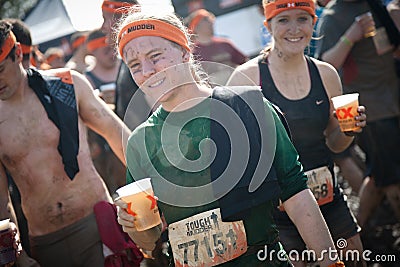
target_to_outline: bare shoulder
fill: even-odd
[[[323,83],[327,93],[329,97],[331,97],[342,94],[342,89],[341,80],[337,71],[332,65],[326,62],[312,58],[312,59],[315,63],[319,71]]]
[[[229,79],[227,85],[258,85],[259,83],[259,72],[258,61],[258,57],[256,57],[252,59],[241,65],[237,67],[236,68]]]

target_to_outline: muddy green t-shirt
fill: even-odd
[[[194,198],[199,199],[202,204],[194,207],[185,207],[170,204],[159,201],[158,206],[163,213],[168,224],[178,221],[183,219],[218,207],[218,202],[202,198],[208,198],[211,194],[202,190],[187,191],[179,186],[186,187],[198,187],[211,183],[209,163],[211,156],[207,149],[210,136],[209,97],[200,103],[188,110],[170,113],[159,107],[147,121],[134,130],[129,139],[126,153],[127,159],[127,184],[150,176],[155,194],[160,200],[167,199],[177,203],[187,203]],[[276,146],[273,162],[281,189],[280,199],[284,201],[299,192],[307,188],[307,179],[302,170],[302,166],[298,160],[298,155],[288,136],[286,131],[279,118],[268,101],[264,99],[266,112],[272,113],[276,130]],[[278,237],[277,229],[273,221],[272,211],[277,202],[270,201],[252,209],[249,215],[243,220],[246,231],[248,245],[258,245],[269,244]],[[177,186],[165,186],[165,180]]]

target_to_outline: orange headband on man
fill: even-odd
[[[315,13],[315,5],[313,1],[311,0],[276,0],[275,2],[271,2],[265,5],[264,10],[264,14],[266,19],[264,22],[265,25],[267,25],[267,21],[271,19],[280,13],[287,10],[294,9],[300,9],[305,11],[309,13],[314,19],[313,23],[315,23],[317,19],[317,17]]]
[[[85,36],[81,36],[77,38],[76,38],[72,44],[71,46],[74,51],[76,49],[84,43],[87,37]]]
[[[188,27],[191,32],[193,33],[195,29],[199,23],[202,19],[212,17],[210,13],[206,10],[204,9],[200,9],[196,11],[196,14],[191,21]]]
[[[168,23],[159,20],[153,19],[146,19],[132,22],[122,28],[118,35],[118,39],[119,53],[123,59],[123,49],[128,42],[135,38],[143,36],[155,36],[164,38],[174,42],[186,49],[188,51],[190,51],[188,41],[184,33],[178,28]]]
[[[105,0],[102,5],[102,10],[112,13],[117,13],[122,14],[127,13],[129,12],[129,8],[133,6],[134,4],[124,2],[120,2],[110,1]]]
[[[28,45],[23,44],[19,44],[21,45],[22,53],[24,55],[30,54],[32,49],[32,47]]]
[[[92,52],[97,49],[102,47],[106,47],[108,45],[106,40],[106,36],[102,36],[104,37],[98,37],[100,38],[93,39],[87,42],[87,50],[90,52]]]
[[[2,62],[4,60],[15,45],[16,41],[16,38],[14,34],[10,31],[8,36],[5,40],[0,50],[0,62]]]

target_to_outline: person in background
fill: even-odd
[[[361,255],[363,248],[359,234],[360,230],[348,206],[333,170],[334,164],[330,152],[341,152],[351,144],[354,138],[352,135],[358,134],[366,124],[365,107],[359,106],[355,126],[362,127],[355,132],[341,132],[338,121],[334,116],[334,110],[330,98],[342,94],[341,82],[338,73],[331,65],[303,54],[311,39],[316,19],[315,6],[312,0],[295,0],[293,6],[287,6],[285,0],[263,0],[266,25],[273,38],[273,42],[263,50],[260,56],[251,60],[237,68],[229,81],[227,85],[260,85],[263,93],[266,98],[282,110],[288,123],[294,145],[299,154],[299,158],[309,179],[308,184],[318,202],[321,211],[324,217],[334,241],[345,239],[347,244],[343,252],[356,250]],[[281,209],[277,208],[273,214],[278,227],[280,239],[287,251],[297,251],[301,256],[307,248],[299,232],[291,221],[292,216]],[[293,264],[297,267],[306,266],[308,262],[315,259],[293,258]],[[362,261],[344,259],[346,266],[363,266]]]
[[[63,68],[65,65],[65,57],[64,52],[61,48],[57,47],[51,47],[47,49],[44,54],[46,61],[46,62],[50,67],[51,68]],[[43,67],[40,68],[44,69]]]
[[[226,266],[291,266],[278,240],[278,235],[272,216],[275,199],[279,194],[278,183],[282,191],[280,195],[284,206],[299,229],[310,248],[320,255],[322,250],[332,250],[334,245],[315,200],[306,184],[306,178],[296,152],[278,115],[268,101],[262,97],[261,92],[254,88],[244,88],[235,96],[234,89],[221,87],[211,88],[205,75],[200,73],[190,48],[190,38],[182,22],[174,14],[140,11],[136,10],[128,15],[119,25],[117,42],[122,59],[128,64],[133,78],[143,91],[159,101],[162,105],[153,112],[148,120],[135,129],[129,139],[127,149],[127,183],[151,176],[155,195],[159,197],[158,205],[163,212],[169,231],[169,238],[173,253],[175,265],[211,266],[209,261]],[[256,144],[258,137],[265,136],[265,129],[275,129],[277,141],[272,170],[262,170],[263,181],[258,189],[251,194],[246,190],[254,171],[252,163],[258,162],[258,156],[249,160],[248,172],[244,174],[241,186],[236,186],[221,198],[215,196],[213,192],[221,192],[218,186],[202,190],[193,187],[208,184],[211,180],[220,179],[228,168],[225,164],[229,156],[222,146],[232,147],[232,157],[241,157],[245,151],[237,148],[244,142],[229,142],[232,132],[227,133],[211,120],[209,116],[224,115],[218,100],[226,103],[241,116],[248,133],[252,135],[249,154],[253,156],[258,147],[264,152],[264,148]],[[123,200],[117,200],[119,222],[134,241],[146,250],[152,250],[160,236],[161,225],[139,232],[134,226],[135,216],[127,212],[128,206]],[[196,242],[196,235],[186,235],[186,227],[194,222],[195,215],[206,219],[209,215],[214,221],[208,229],[216,232],[225,230],[230,233],[215,233],[214,245],[208,247],[206,239]],[[332,256],[321,259],[322,266],[343,266],[343,263],[336,262],[337,256],[334,251]],[[280,253],[265,261],[258,258],[260,249],[267,248]],[[204,141],[211,138],[216,146],[215,164],[208,165],[211,159],[208,146]],[[229,181],[236,180],[244,170],[240,165],[232,164],[232,176],[228,174]],[[259,110],[260,120],[250,119],[243,111],[249,107]],[[190,194],[174,187],[167,189],[164,181],[194,189]],[[273,124],[261,128],[259,134],[253,132],[252,122],[256,124]],[[181,157],[190,161],[190,166],[181,166]],[[198,244],[195,251],[188,245],[186,250],[184,244]],[[194,200],[193,204],[184,204],[179,201]],[[248,106],[239,100],[245,98],[250,101]],[[170,197],[174,204],[170,204],[162,197]],[[171,233],[176,229],[182,229],[184,233]],[[221,124],[231,124],[221,118]],[[237,131],[237,125],[233,123],[233,131]],[[224,240],[232,235],[233,241]],[[243,223],[243,228],[233,226]],[[170,135],[177,127],[176,135]],[[222,239],[217,243],[217,235]],[[235,249],[240,251],[233,256]],[[220,210],[222,218],[217,214]]]
[[[127,109],[133,95],[135,95],[137,100],[134,105],[140,105],[140,108],[135,109],[135,114],[128,114],[131,119],[128,123],[125,121],[131,130],[147,119],[147,112],[152,104],[153,101],[148,98],[140,91],[132,78],[128,68],[125,63],[121,63],[116,84],[115,107],[115,112],[120,118],[124,118]],[[119,19],[128,12],[129,8],[135,6],[139,5],[138,0],[119,0],[109,1],[105,0],[102,5],[103,23],[101,29],[106,34],[109,44],[114,47],[115,45],[112,38],[114,28]]]
[[[87,52],[86,46],[85,44],[88,32],[86,31],[78,31],[71,35],[70,40],[70,45],[72,52],[72,56],[67,62],[65,65],[66,68],[72,69],[77,71],[83,74],[89,67],[91,67],[87,62],[86,57],[88,53]]]
[[[107,43],[105,34],[100,29],[91,31],[87,36],[86,44],[88,54],[94,56],[96,62],[94,66],[91,70],[85,72],[85,75],[91,83],[93,87],[98,92],[100,97],[108,104],[111,109],[114,109],[115,95],[115,84],[121,62],[120,59],[115,56],[114,49]],[[125,184],[125,167],[117,158],[104,138],[100,135],[91,130],[88,130],[88,140],[92,158],[97,171],[104,180],[109,190],[110,194],[114,194],[117,188]]]
[[[247,61],[249,59],[228,39],[215,36],[214,29],[215,15],[204,9],[199,9],[188,15],[185,19],[187,25],[193,35],[194,48],[193,53],[200,61],[206,61],[222,63],[232,67],[235,67]]]
[[[400,146],[400,126],[399,82],[396,72],[393,56],[394,50],[397,46],[392,41],[383,22],[377,17],[378,13],[369,5],[368,1],[340,0],[333,0],[323,12],[318,30],[318,35],[323,37],[318,42],[315,56],[331,64],[342,74],[343,89],[345,93],[359,92],[360,96],[360,102],[368,108],[367,128],[359,135],[358,142],[366,154],[367,172],[359,194],[360,198],[360,204],[357,216],[358,223],[363,227],[375,209],[386,196],[397,219],[400,220],[400,208],[399,204],[400,192],[400,155],[397,150]]]
[[[113,49],[106,40],[106,36],[99,28],[98,30],[94,30],[88,34],[86,44],[87,49],[88,53],[94,57],[96,62],[92,69],[86,71],[85,74],[88,79],[91,83],[94,88],[99,90],[99,94],[102,99],[108,104],[113,105],[115,102],[115,84],[118,73],[120,67],[121,61],[120,59],[116,57]],[[107,84],[111,89],[105,87]],[[104,87],[104,90],[101,88]]]
[[[389,2],[386,7],[390,15],[398,30],[400,31],[400,1],[398,0],[393,0]]]
[[[211,82],[220,85],[224,85],[235,67],[247,61],[248,59],[229,39],[221,37],[215,36],[214,30],[215,16],[210,12],[204,9],[200,9],[195,11],[194,11],[186,17],[184,21],[192,34],[194,44],[193,53],[196,58],[202,63],[203,68],[210,76]],[[221,64],[210,64],[207,62],[215,62]],[[232,68],[227,68],[224,66],[229,66]]]
[[[123,145],[130,131],[114,113],[99,98],[94,95],[92,87],[85,77],[77,72],[66,69],[39,71],[32,68],[25,70],[22,65],[22,49],[11,30],[12,25],[5,21],[0,21],[0,80],[2,85],[0,93],[0,118],[3,122],[0,126],[0,139],[8,141],[0,143],[0,219],[8,218],[8,187],[6,172],[11,175],[21,194],[21,204],[28,223],[32,256],[42,267],[51,266],[69,267],[74,265],[87,266],[103,266],[110,254],[113,260],[121,259],[126,251],[114,251],[109,248],[109,254],[103,254],[103,243],[104,231],[97,222],[106,219],[110,225],[113,221],[116,228],[108,227],[107,232],[117,239],[118,227],[115,212],[95,214],[98,204],[112,206],[110,196],[101,178],[94,168],[87,143],[86,130],[87,126],[104,136],[120,160],[125,163]],[[130,257],[138,267],[142,256],[132,242],[128,244]]]

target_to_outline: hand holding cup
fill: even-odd
[[[134,216],[130,214],[127,212],[128,204],[124,202],[120,197],[116,199],[115,198],[114,203],[117,207],[117,218],[118,222],[122,227],[124,232],[128,233],[131,232],[135,232],[136,230],[134,220]]]
[[[116,192],[119,196],[118,200],[125,202],[125,204],[120,203],[116,203],[117,206],[125,210],[125,213],[121,211],[118,212],[118,222],[127,229],[132,226],[131,222],[133,217],[133,226],[137,232],[147,230],[160,224],[161,220],[157,204],[157,199],[154,195],[153,189],[151,183],[150,178],[146,178],[119,188]]]
[[[358,133],[362,132],[362,128],[366,127],[366,121],[365,106],[359,106],[358,98],[359,94],[357,93],[352,94],[347,94],[336,96],[331,99],[335,110],[335,116],[338,120],[341,131],[349,135],[354,135]]]
[[[362,29],[364,38],[367,38],[375,36],[376,32],[375,21],[374,23],[373,17],[371,12],[367,12],[363,14],[356,17],[355,20],[355,21],[361,28]]]

